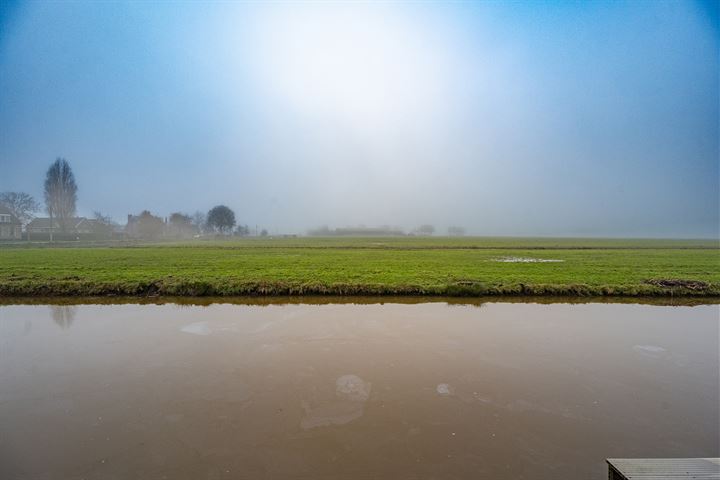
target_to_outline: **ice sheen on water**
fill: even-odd
[[[336,382],[336,393],[338,397],[353,401],[364,402],[368,400],[370,395],[371,384],[364,381],[359,376],[352,374],[340,376]]]
[[[667,350],[662,347],[654,345],[633,345],[633,350],[638,353],[647,357],[658,358],[665,356],[667,354]]]
[[[451,395],[451,388],[448,384],[444,383],[442,383],[437,385],[436,390],[439,395],[443,396],[447,396]]]
[[[191,334],[198,335],[206,336],[211,334],[211,330],[206,322],[196,322],[185,326],[181,328],[182,332]]]
[[[635,345],[633,348],[638,351],[652,353],[660,353],[665,352],[665,349],[662,347],[651,345]]]
[[[324,398],[304,400],[302,406],[305,414],[301,422],[301,428],[308,430],[313,428],[347,424],[359,418],[364,414],[365,404],[369,399],[372,385],[353,373],[338,377],[335,383],[335,393],[334,398]]]

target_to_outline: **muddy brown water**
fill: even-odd
[[[214,479],[229,478],[386,479],[605,479],[605,457],[717,457],[720,452],[719,345],[720,305],[678,307],[624,304],[553,304],[491,303],[471,305],[385,303],[381,304],[249,305],[215,304],[209,306],[149,305],[0,305],[0,479]]]

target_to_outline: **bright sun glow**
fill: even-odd
[[[443,88],[442,75],[446,69],[445,60],[432,36],[406,17],[402,19],[388,11],[369,10],[368,6],[318,6],[310,9],[306,6],[301,9],[276,11],[262,16],[255,32],[259,53],[257,57],[260,80],[273,94],[281,96],[284,103],[299,110],[302,114],[338,117],[355,122],[399,121],[404,117],[410,119],[427,109]]]

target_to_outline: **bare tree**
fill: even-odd
[[[236,234],[240,236],[247,236],[250,234],[250,230],[248,226],[246,225],[238,225],[236,229]]]
[[[98,211],[94,211],[93,214],[93,218],[100,224],[110,226],[115,226],[117,223],[113,220],[111,216],[103,214],[102,212]]]
[[[197,211],[192,215],[192,225],[196,228],[198,233],[202,234],[206,227],[206,216],[203,212]]]
[[[57,158],[49,168],[47,172],[44,187],[44,194],[47,211],[50,217],[51,226],[53,223],[53,219],[57,219],[62,232],[66,231],[68,220],[74,216],[76,211],[77,191],[77,187],[72,170],[68,162],[63,158]]]
[[[34,213],[40,210],[40,204],[30,195],[23,192],[0,192],[0,203],[7,207],[11,211],[14,216],[18,218],[24,226],[34,218]]]

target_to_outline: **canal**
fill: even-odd
[[[605,479],[605,457],[717,457],[720,449],[719,337],[720,305],[676,306],[591,303],[396,303],[380,300],[375,303],[216,304],[204,305],[152,304],[0,305],[0,479],[130,478],[163,479],[278,478],[336,479],[400,478],[475,479]]]

